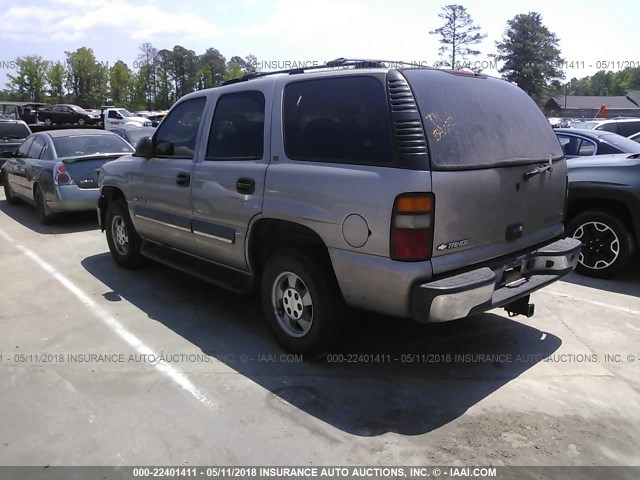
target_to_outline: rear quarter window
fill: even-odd
[[[560,158],[563,154],[558,140],[549,123],[537,105],[519,88],[505,81],[486,77],[474,77],[435,70],[412,69],[401,71],[410,85],[419,107],[429,146],[433,169],[459,169],[488,168],[494,166],[524,163]]]
[[[635,121],[631,122],[618,122],[618,134],[623,136],[628,137],[640,131],[640,121]]]
[[[283,121],[285,150],[287,157],[295,160],[378,165],[389,166],[394,162],[389,112],[383,83],[373,76],[351,76],[300,81],[287,84],[284,90]]]

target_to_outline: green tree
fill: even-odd
[[[158,57],[158,51],[152,44],[147,42],[142,44],[139,48],[140,52],[138,56],[137,64],[138,72],[138,81],[140,88],[145,91],[146,104],[144,108],[152,109],[156,99],[157,93],[156,69]]]
[[[161,109],[168,109],[175,100],[175,93],[171,79],[172,79],[173,65],[173,52],[166,49],[158,50],[157,57],[157,66],[156,70],[157,86],[157,95],[155,99],[154,108]]]
[[[109,69],[110,100],[117,106],[124,105],[128,106],[131,99],[131,91],[133,83],[132,73],[128,66],[123,61],[119,60]]]
[[[94,107],[98,106],[106,99],[108,78],[107,71],[107,67],[97,62],[92,48],[82,47],[73,52],[65,52],[67,56],[67,87],[71,97],[71,101],[85,107]]]
[[[244,68],[246,68],[246,63],[245,65],[244,60],[239,57],[232,57],[227,63],[226,69],[225,80],[229,80],[239,78],[244,75]]]
[[[246,73],[250,73],[255,72],[260,70],[260,69],[258,65],[258,60],[256,56],[250,53],[244,58],[245,62],[246,68],[245,66]]]
[[[189,50],[179,45],[173,47],[172,58],[173,69],[172,69],[174,85],[177,99],[195,90],[197,79],[197,73],[199,65],[198,58],[196,54],[193,50]]]
[[[41,102],[45,97],[46,76],[49,66],[49,62],[36,55],[29,55],[24,57],[18,57],[16,60],[16,75],[8,74],[9,81],[7,85],[11,92],[16,94],[17,97],[24,101]]]
[[[550,82],[556,79],[564,79],[564,74],[561,68],[562,59],[557,36],[542,24],[541,14],[533,12],[526,14],[519,14],[507,22],[508,27],[501,42],[496,42],[498,54],[493,56],[498,60],[504,62],[499,71],[505,79],[513,82],[538,101],[542,100],[544,94]]]
[[[444,25],[428,33],[432,34],[439,35],[441,46],[439,50],[441,58],[446,58],[446,62],[454,69],[462,61],[479,54],[481,52],[471,47],[481,42],[487,35],[480,33],[480,27],[475,25],[470,15],[467,11],[464,6],[453,4],[442,7],[442,11],[438,16],[446,21]]]
[[[199,89],[209,88],[218,86],[223,82],[226,71],[226,59],[216,48],[208,48],[205,53],[199,57],[199,65],[198,76],[199,80],[197,88]]]
[[[57,62],[51,64],[46,76],[47,84],[47,92],[50,98],[56,103],[60,103],[64,102],[65,92],[65,86],[67,74],[64,64],[58,60]]]

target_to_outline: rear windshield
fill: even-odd
[[[57,154],[58,158],[73,157],[78,156],[113,153],[114,154],[124,154],[133,152],[132,147],[120,137],[114,134],[102,134],[98,135],[76,135],[52,138]]]
[[[432,169],[457,169],[488,168],[493,166],[532,163],[553,158],[560,158],[563,154],[555,133],[537,105],[519,88],[505,81],[496,79],[458,75],[442,71],[432,70],[410,69],[402,72],[408,80],[419,106],[429,145]]]
[[[0,139],[23,139],[29,136],[31,133],[27,126],[23,124],[18,123],[0,122]]]

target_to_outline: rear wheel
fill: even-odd
[[[125,268],[131,269],[139,267],[143,262],[143,258],[141,254],[141,248],[142,240],[136,232],[130,217],[126,203],[122,198],[108,202],[105,225],[107,240],[111,254],[116,263]]]
[[[579,214],[567,224],[567,234],[582,241],[583,245],[576,270],[585,275],[600,278],[609,278],[621,272],[627,265],[633,251],[633,238],[629,229],[620,219],[605,211],[591,210]]]
[[[35,190],[34,196],[37,218],[41,224],[46,225],[50,224],[52,220],[52,216],[50,213],[45,201],[44,195],[39,186],[37,186]]]
[[[50,118],[45,118],[44,120],[44,124],[47,126],[51,126],[53,122],[52,121]]]
[[[86,122],[87,121],[83,118],[79,118],[77,124],[80,126],[85,126]]]
[[[11,205],[15,205],[15,204],[19,203],[19,199],[15,196],[9,184],[8,178],[6,173],[4,173],[2,177],[4,191],[7,203]]]
[[[271,331],[282,347],[291,352],[296,353],[314,354],[324,352],[331,342],[337,340],[343,323],[345,311],[344,302],[330,267],[297,250],[283,250],[267,260],[263,274],[261,288],[263,308]]]

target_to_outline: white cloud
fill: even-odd
[[[363,2],[332,0],[317,1],[313,0],[278,0],[268,17],[260,20],[252,25],[235,30],[234,35],[247,36],[259,39],[265,38],[283,43],[283,50],[306,56],[304,60],[327,60],[340,56],[412,61],[422,60],[432,62],[438,60],[429,53],[437,50],[437,40],[428,34],[429,28],[422,19],[417,16],[407,15],[401,3],[394,7],[372,9],[368,3]],[[402,19],[402,29],[397,28],[398,22],[392,17],[395,11]],[[290,58],[279,58],[274,60],[285,60]],[[303,61],[302,57],[295,60]]]
[[[107,3],[101,0],[52,0],[48,7],[12,7],[3,17],[4,28],[0,30],[0,36],[13,40],[33,41],[44,38],[61,41],[75,41],[100,32],[106,42],[109,36],[119,35],[134,40],[149,41],[161,35],[182,35],[185,40],[200,38],[214,38],[222,35],[223,29],[191,13],[173,13],[162,10],[148,2],[144,4],[135,4],[125,0],[112,0]],[[25,23],[29,25],[29,29],[24,28]],[[98,30],[106,26],[108,30]]]

